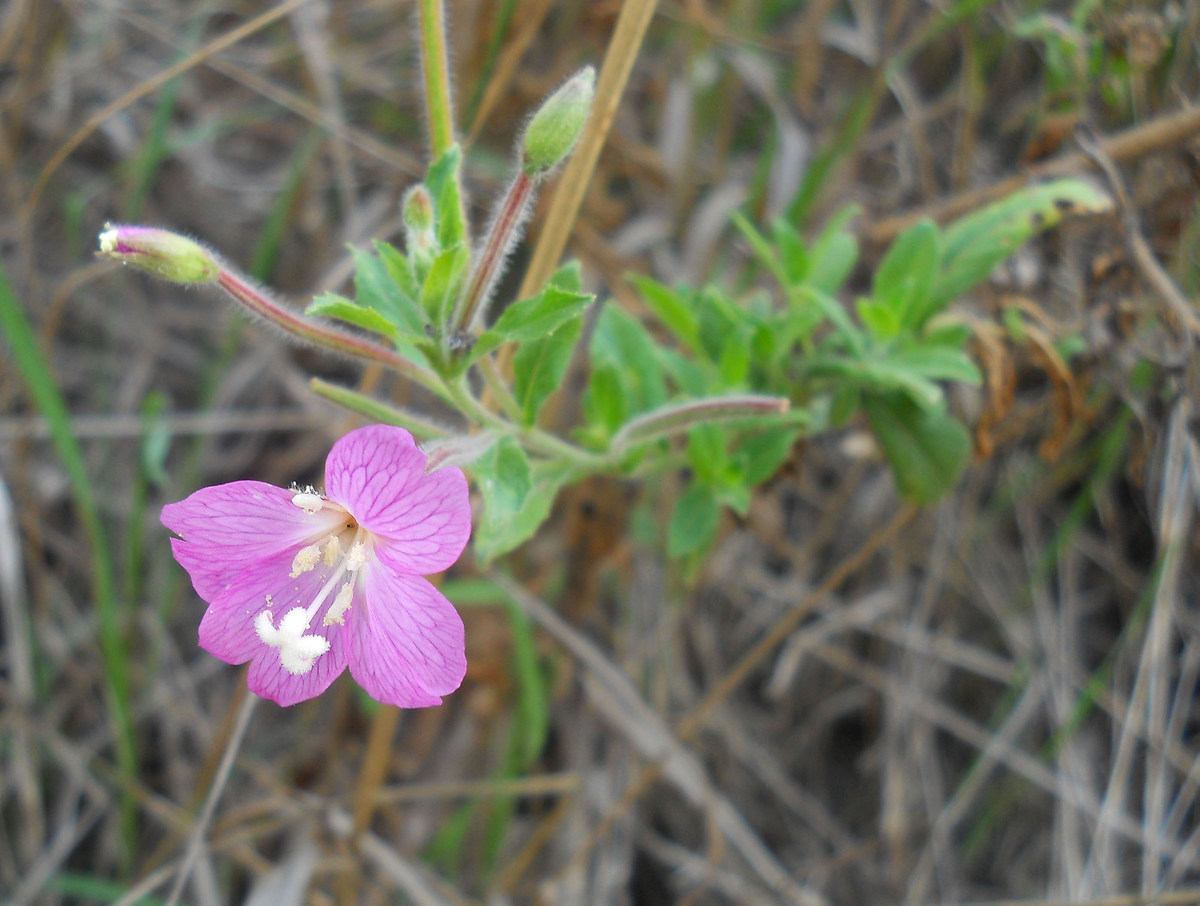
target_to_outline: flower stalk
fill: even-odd
[[[365,338],[348,333],[313,320],[287,308],[226,263],[213,252],[193,240],[158,228],[109,224],[100,235],[98,255],[111,259],[173,282],[189,285],[216,285],[242,306],[297,339],[354,358],[382,365],[425,387],[445,400],[446,394],[443,383],[436,375],[388,348]]]
[[[314,377],[309,380],[309,388],[316,394],[354,412],[358,413],[375,422],[403,427],[416,437],[422,439],[444,438],[452,434],[449,429],[430,420],[397,408],[368,395]]]
[[[613,436],[610,448],[616,454],[622,453],[636,445],[683,433],[702,424],[760,417],[780,417],[790,410],[790,401],[785,397],[750,394],[737,394],[689,401],[660,408],[630,420]]]
[[[476,259],[474,268],[456,309],[454,320],[458,333],[477,334],[485,321],[488,299],[501,272],[503,263],[518,239],[534,193],[534,180],[522,170],[514,179],[502,200],[483,246]]]

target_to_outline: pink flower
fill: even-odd
[[[335,443],[326,461],[326,497],[311,491],[284,490],[261,482],[240,481],[199,490],[183,501],[163,507],[162,524],[182,537],[172,540],[173,554],[190,575],[197,594],[209,604],[199,627],[199,645],[229,664],[252,662],[247,683],[252,691],[286,706],[321,694],[348,665],[353,678],[376,700],[406,708],[434,705],[460,685],[466,669],[463,623],[452,604],[422,576],[446,570],[459,557],[471,533],[467,483],[460,469],[449,467],[425,474],[426,458],[405,429],[376,425],[353,431]]]

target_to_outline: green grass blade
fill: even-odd
[[[134,789],[136,781],[136,757],[130,705],[129,657],[123,631],[123,615],[117,599],[114,565],[107,535],[92,488],[82,450],[74,433],[66,404],[33,330],[4,274],[0,268],[0,333],[6,338],[11,358],[24,380],[36,408],[46,420],[54,446],[66,472],[74,501],[91,549],[93,590],[100,648],[104,663],[111,724],[122,789]],[[127,794],[122,801],[121,826],[125,854],[132,853],[136,815],[134,802]]]

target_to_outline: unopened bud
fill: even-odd
[[[569,155],[582,132],[590,110],[594,94],[595,72],[590,66],[579,71],[544,102],[527,127],[522,142],[522,168],[529,177],[542,176],[555,167]]]
[[[416,184],[405,194],[402,204],[402,216],[407,229],[414,232],[421,232],[433,229],[434,212],[432,199],[427,188],[422,184]]]
[[[423,184],[418,184],[407,192],[402,202],[402,217],[405,228],[406,247],[413,261],[419,266],[428,268],[438,250],[434,225],[434,208],[432,199],[428,190]]]
[[[149,227],[108,224],[99,237],[99,256],[113,259],[174,282],[185,284],[201,284],[216,281],[220,268],[212,254],[199,244],[185,237],[160,229]]]

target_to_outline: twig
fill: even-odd
[[[210,824],[218,802],[227,782],[259,698],[248,692],[213,779],[206,801],[190,835],[184,855],[177,872],[174,884],[166,901],[166,906],[176,906],[202,848],[206,831]]]
[[[1184,346],[1180,359],[1184,358],[1190,351],[1196,336],[1200,334],[1200,322],[1187,299],[1157,259],[1143,236],[1135,207],[1112,157],[1103,144],[1090,130],[1080,129],[1075,136],[1083,152],[1104,174],[1114,195],[1128,244],[1134,260],[1143,276],[1154,289],[1165,304],[1171,320],[1187,328],[1182,337]]]
[[[1032,181],[1064,176],[1086,169],[1093,163],[1086,153],[1075,152],[1030,168],[1025,172],[986,186],[967,191],[908,213],[880,219],[866,228],[866,239],[873,244],[883,244],[916,222],[927,217],[940,222],[947,221],[1011,193]],[[1200,105],[1169,114],[1100,141],[1099,145],[1109,157],[1118,162],[1135,159],[1153,151],[1180,144],[1200,132]]]

